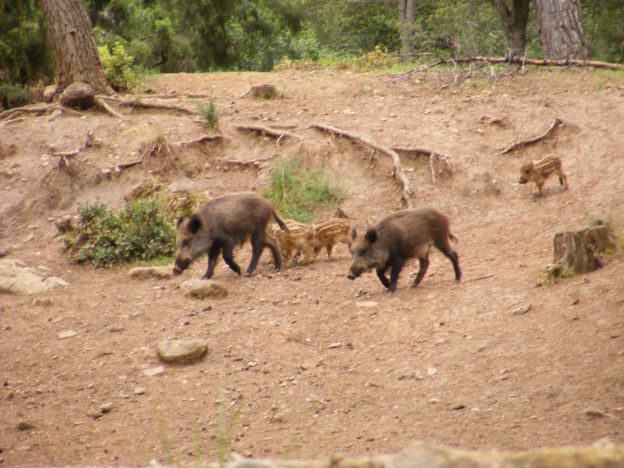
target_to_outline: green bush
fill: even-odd
[[[153,199],[143,198],[131,201],[117,212],[110,209],[102,203],[87,204],[78,208],[78,223],[76,228],[68,233],[64,240],[65,248],[75,263],[90,263],[97,267],[108,267],[114,264],[139,260],[147,260],[159,257],[172,255],[175,248],[175,233],[160,205]]]
[[[127,53],[126,49],[122,43],[117,42],[110,52],[106,45],[98,46],[98,54],[103,67],[105,75],[112,88],[118,91],[124,91],[137,84],[137,73],[133,66],[134,58]]]
[[[10,109],[15,107],[19,107],[27,104],[28,100],[25,90],[19,86],[7,83],[0,83],[0,108],[6,109]]]
[[[262,196],[272,201],[276,208],[284,217],[303,222],[309,222],[313,219],[314,210],[319,207],[333,207],[340,198],[344,196],[343,190],[333,182],[328,172],[322,168],[317,168],[310,170],[303,168],[300,158],[290,158],[280,157],[271,165],[271,184],[262,191]]]

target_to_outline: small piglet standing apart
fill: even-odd
[[[396,291],[399,274],[407,260],[413,258],[419,258],[420,268],[411,286],[416,288],[424,276],[429,264],[428,257],[432,244],[452,261],[455,274],[455,281],[460,282],[461,274],[457,253],[451,246],[449,240],[458,240],[450,231],[449,220],[447,216],[434,208],[419,208],[399,211],[392,214],[379,221],[376,226],[369,228],[363,236],[358,236],[355,227],[351,232],[353,243],[352,247],[353,261],[347,276],[350,280],[358,277],[364,272],[374,268],[381,283],[391,292]],[[389,281],[386,275],[387,269],[391,269]]]
[[[222,196],[205,203],[186,221],[183,216],[178,219],[176,228],[177,236],[177,250],[173,273],[177,275],[189,267],[194,260],[203,253],[208,252],[208,266],[204,278],[208,279],[212,277],[218,257],[221,251],[224,261],[236,274],[241,274],[241,269],[233,258],[233,247],[241,244],[250,239],[252,247],[252,257],[245,275],[249,277],[254,270],[264,247],[269,247],[273,254],[275,270],[279,271],[281,267],[281,254],[274,238],[266,234],[267,226],[273,217],[283,230],[288,231],[287,227],[269,202],[252,192],[242,192]]]

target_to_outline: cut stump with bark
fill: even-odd
[[[553,279],[591,272],[602,266],[600,256],[615,250],[615,244],[613,232],[609,225],[601,223],[599,225],[574,232],[567,232],[557,233],[554,238],[554,261],[547,269],[549,277]]]

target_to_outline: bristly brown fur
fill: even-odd
[[[274,224],[270,227],[269,234],[275,237],[279,246],[280,250],[285,261],[288,262],[296,257],[298,253],[303,253],[303,261],[308,264],[313,260],[312,256],[312,252],[314,235],[314,231],[312,226],[292,220],[288,219],[284,221],[288,231],[278,228]]]
[[[314,226],[314,257],[315,259],[322,248],[326,248],[328,258],[331,258],[333,252],[334,246],[340,243],[346,244],[350,251],[352,241],[350,235],[351,225],[347,220],[339,218],[333,218]]]
[[[564,190],[568,189],[567,177],[563,171],[561,159],[557,156],[553,154],[549,154],[541,159],[536,161],[526,163],[521,166],[520,173],[519,183],[524,184],[530,182],[535,182],[538,194],[538,195],[542,195],[542,189],[545,182],[550,176],[556,173]]]

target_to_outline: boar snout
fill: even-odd
[[[518,182],[521,184],[525,184],[529,181],[526,179],[521,177]]]
[[[353,280],[361,275],[366,269],[364,268],[357,268],[353,266],[349,269],[347,276],[348,279]]]
[[[189,267],[191,261],[187,259],[177,257],[175,261],[175,263],[173,267],[173,275],[176,276],[180,274]]]

